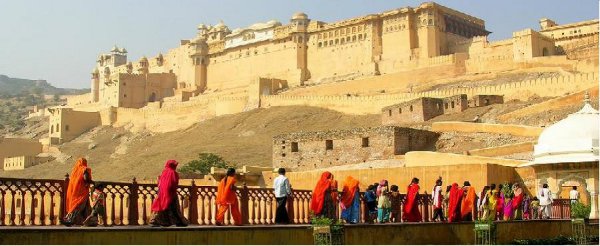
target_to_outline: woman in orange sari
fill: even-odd
[[[234,168],[228,168],[226,175],[220,182],[218,186],[216,201],[218,206],[218,210],[216,218],[216,225],[224,225],[224,218],[227,211],[231,208],[231,214],[234,221],[235,225],[242,225],[241,220],[241,216],[238,204],[235,185],[236,181]]]
[[[464,183],[463,190],[464,191],[463,196],[461,203],[461,219],[464,221],[472,221],[473,219],[474,209],[474,205],[476,201],[477,198],[475,188],[471,186],[469,181],[465,181]]]
[[[332,198],[331,193],[331,184],[333,175],[329,172],[325,171],[327,172],[323,172],[312,193],[312,197],[310,207],[315,216],[323,216],[328,218],[335,219],[335,205]]]
[[[343,186],[342,194],[340,204],[342,211],[341,215],[343,219],[347,222],[351,224],[355,224],[359,222],[360,218],[360,202],[359,185],[359,181],[349,175],[345,180]]]
[[[84,158],[79,158],[72,169],[66,195],[66,202],[65,207],[67,214],[61,221],[61,223],[67,226],[76,225],[83,225],[83,222],[91,212],[91,208],[89,204],[89,196],[90,192],[89,188],[93,181],[92,180],[91,170],[87,165],[87,160]]]
[[[422,218],[420,212],[418,208],[418,192],[420,188],[418,184],[420,180],[416,177],[412,179],[411,183],[408,187],[403,213],[403,220],[407,222],[420,222]]]

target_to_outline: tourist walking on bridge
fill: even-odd
[[[67,226],[76,225],[83,225],[83,221],[88,217],[91,212],[91,208],[89,204],[89,192],[90,194],[89,186],[93,183],[91,169],[88,167],[86,158],[79,158],[72,169],[66,194],[66,210],[67,214],[61,221],[61,223]]]
[[[231,210],[231,215],[234,221],[235,225],[242,225],[241,220],[241,216],[238,204],[235,185],[237,181],[235,177],[235,168],[228,168],[225,176],[220,182],[218,186],[217,193],[216,202],[218,206],[218,210],[216,218],[216,224],[220,226],[220,225],[224,225],[224,221],[225,215],[228,210]]]
[[[154,217],[150,221],[151,226],[169,226],[173,225],[180,226],[187,226],[188,222],[183,215],[180,209],[177,191],[179,179],[179,176],[176,169],[178,162],[174,160],[168,160],[159,178],[158,185],[158,196],[153,202],[151,208]]]
[[[418,184],[420,179],[414,177],[411,182],[407,188],[407,192],[405,201],[404,205],[403,216],[403,221],[408,222],[420,222],[422,219],[421,214],[418,207],[418,193],[420,188]]]
[[[388,181],[386,180],[382,180],[377,191],[378,199],[378,219],[379,223],[384,223],[389,222],[390,218],[391,207],[391,203],[390,194],[388,186]]]
[[[487,209],[487,205],[489,200],[488,198],[490,186],[484,186],[483,190],[482,191],[479,195],[479,197],[477,201],[477,209],[478,213],[481,212],[481,218],[484,219],[487,217],[487,212],[486,214]]]
[[[343,187],[340,202],[340,206],[342,210],[341,216],[345,221],[349,223],[354,224],[358,223],[360,219],[360,203],[359,184],[358,180],[350,176],[348,176],[343,183]]]
[[[391,190],[390,195],[391,207],[390,218],[390,222],[401,222],[400,209],[401,205],[401,201],[400,197],[399,188],[397,185],[392,185],[390,189]]]
[[[434,215],[433,216],[432,221],[437,221],[439,217],[439,221],[445,221],[443,210],[443,200],[444,198],[442,194],[442,177],[439,177],[436,181],[436,182],[431,194],[433,203],[433,211]]]
[[[330,172],[326,171],[321,174],[321,176],[312,193],[312,197],[310,207],[315,216],[321,216],[326,217],[332,219],[336,219],[335,209],[335,205],[332,198],[331,193],[331,179],[333,176]]]
[[[285,175],[286,171],[285,168],[279,168],[278,172],[279,176],[275,178],[273,186],[274,188],[274,193],[276,198],[277,206],[275,218],[275,224],[289,224],[289,217],[286,209],[286,205],[288,198],[291,194],[291,187],[290,183],[288,179]]]
[[[541,214],[542,219],[549,219],[551,214],[551,205],[553,201],[552,196],[552,194],[549,188],[548,189],[548,184],[543,184],[543,188],[539,190],[538,195]]]
[[[472,187],[469,181],[464,181],[464,185],[462,189],[464,193],[463,192],[463,197],[461,203],[461,220],[464,221],[473,221],[475,208],[476,198],[476,192],[474,187]]]

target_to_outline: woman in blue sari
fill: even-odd
[[[348,223],[355,224],[359,222],[360,218],[360,202],[359,185],[359,181],[350,176],[348,176],[344,182],[343,187],[340,204],[342,211],[341,217]]]

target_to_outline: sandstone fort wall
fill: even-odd
[[[498,85],[484,86],[480,86],[468,88],[457,88],[441,89],[423,92],[368,96],[297,96],[277,95],[261,96],[261,107],[284,106],[290,106],[297,105],[321,107],[330,109],[350,114],[377,114],[381,112],[381,108],[413,99],[421,97],[435,97],[440,98],[447,97],[459,94],[465,94],[469,97],[476,95],[503,95],[505,101],[516,99],[525,101],[534,95],[542,97],[554,97],[585,89],[597,84],[598,78],[598,73],[581,73],[579,74],[569,75],[512,82]]]
[[[479,133],[483,132],[485,133],[489,133],[508,134],[516,136],[537,137],[541,134],[543,128],[530,126],[517,125],[499,124],[481,123],[459,122],[434,122],[431,127],[432,131],[439,132],[460,132]]]

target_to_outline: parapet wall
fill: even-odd
[[[465,94],[469,97],[476,95],[503,95],[505,101],[516,99],[525,101],[534,95],[542,97],[554,97],[578,91],[597,85],[598,81],[598,73],[582,73],[578,74],[511,82],[498,85],[482,86],[467,88],[454,88],[444,89],[415,93],[408,93],[368,96],[299,96],[277,95],[261,96],[261,106],[266,108],[274,106],[292,106],[296,105],[322,107],[350,114],[377,114],[381,112],[381,108],[421,97],[428,97],[443,98],[460,94]]]
[[[498,124],[482,123],[460,122],[434,122],[432,125],[432,131],[439,132],[457,132],[482,133],[487,133],[508,134],[516,136],[533,137],[538,137],[544,129],[540,127],[525,126],[521,125]]]

